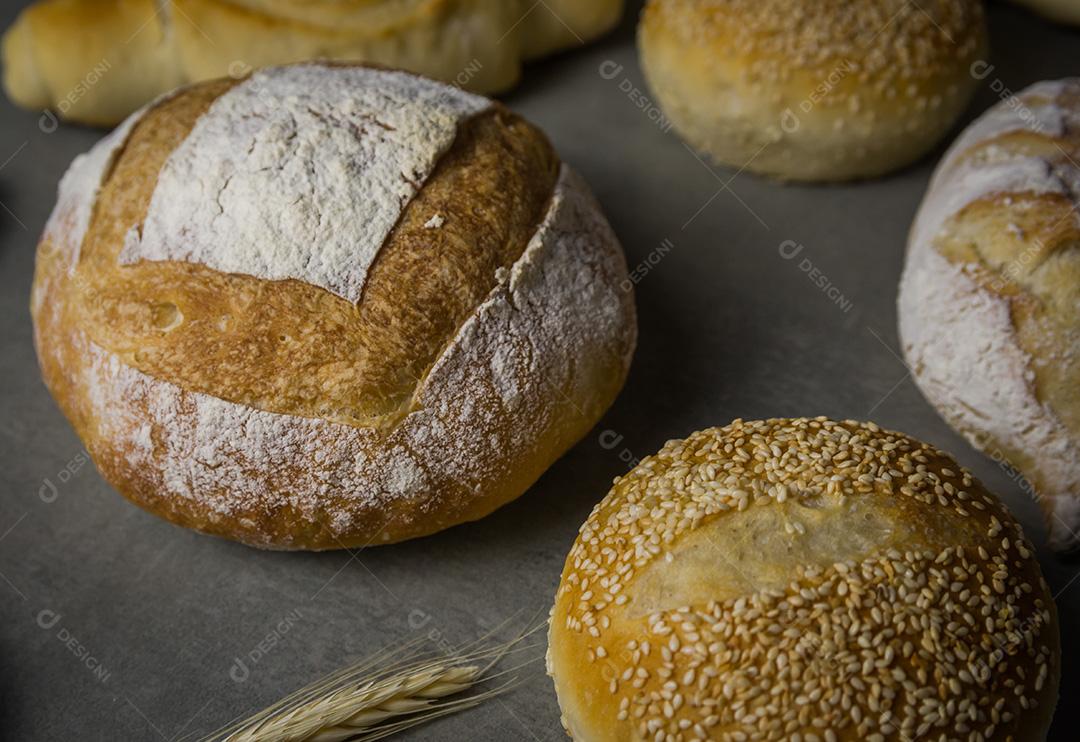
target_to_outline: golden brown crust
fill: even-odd
[[[877,175],[909,163],[929,149],[943,135],[967,103],[976,85],[969,67],[986,53],[986,31],[981,2],[936,0],[918,5],[898,0],[853,3],[841,0],[792,4],[781,0],[650,0],[638,31],[644,70],[666,113],[690,144],[735,167],[790,179],[829,180]]]
[[[465,319],[495,286],[498,270],[506,270],[518,259],[544,215],[558,174],[558,160],[542,133],[502,107],[466,123],[422,190],[410,203],[374,262],[359,306],[297,279],[274,282],[239,274],[225,274],[192,262],[149,262],[120,266],[116,260],[129,230],[143,223],[161,166],[213,100],[233,85],[227,81],[200,86],[151,110],[134,129],[99,197],[76,269],[79,293],[67,302],[72,317],[80,317],[94,342],[150,376],[167,378],[184,387],[268,411],[324,418],[373,427],[390,427],[406,413],[417,386]],[[446,222],[436,230],[424,226],[436,214]]]
[[[519,495],[600,417],[624,381],[636,332],[631,294],[621,289],[626,270],[616,240],[579,180],[562,167],[541,133],[499,106],[468,121],[378,252],[359,305],[299,280],[268,281],[177,261],[117,264],[121,241],[144,217],[158,171],[204,110],[235,81],[200,84],[156,105],[135,125],[101,189],[75,264],[67,243],[72,223],[61,213],[40,244],[33,299],[36,341],[46,382],[107,479],[136,503],[179,524],[264,547],[326,549],[399,541],[477,518]],[[434,214],[444,221],[426,228]]]
[[[551,619],[549,661],[568,729],[577,740],[682,739],[913,739],[917,738],[1042,739],[1056,701],[1060,664],[1056,608],[1029,545],[1015,520],[970,474],[937,449],[873,425],[820,419],[740,422],[671,442],[618,481],[583,526],[566,563]]]
[[[503,91],[517,83],[523,60],[571,47],[607,32],[620,18],[623,0],[549,0],[542,5],[516,0],[172,0],[41,0],[23,11],[3,38],[4,86],[17,104],[34,109],[57,108],[61,118],[98,125],[113,124],[155,97],[182,84],[242,73],[253,68],[319,59],[372,62],[417,72],[484,93]]]

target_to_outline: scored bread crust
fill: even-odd
[[[940,163],[913,225],[899,295],[899,330],[905,356],[921,391],[953,427],[997,461],[1015,466],[1027,480],[1020,483],[1035,496],[1045,514],[1052,547],[1065,552],[1080,547],[1080,222],[1075,213],[1080,203],[1080,137],[1080,79],[1039,83],[990,109],[963,133]]]
[[[902,0],[820,0],[795,6],[784,0],[649,0],[638,30],[643,72],[671,122],[688,143],[724,164],[784,179],[803,180],[837,180],[875,176],[906,165],[924,154],[943,136],[969,102],[978,82],[970,74],[971,63],[986,56],[987,34],[982,5],[978,0],[936,0],[915,4]]]
[[[1030,544],[1004,506],[947,455],[928,445],[869,423],[816,419],[737,421],[670,442],[621,478],[590,514],[567,558],[551,615],[548,658],[566,729],[575,740],[785,740],[946,739],[1033,740],[1045,738],[1057,698],[1061,661],[1057,611]]]
[[[510,89],[519,79],[523,61],[583,43],[611,29],[621,16],[623,0],[549,0],[543,4],[514,0],[142,0],[41,0],[23,11],[3,37],[4,87],[15,102],[29,109],[57,108],[61,118],[98,125],[113,125],[157,95],[182,84],[229,75],[264,66],[323,59],[378,63],[452,82],[472,91],[492,93]]]
[[[374,262],[358,305],[298,280],[267,281],[184,262],[117,263],[119,237],[144,218],[159,167],[202,116],[215,115],[214,104],[235,85],[234,80],[197,85],[151,107],[73,165],[39,249],[32,303],[36,342],[45,380],[106,478],[134,502],[181,525],[268,548],[329,549],[403,540],[480,517],[519,495],[597,420],[622,386],[637,336],[632,294],[625,289],[626,265],[616,239],[581,179],[556,160],[539,133],[498,105],[461,124],[457,139],[408,205]],[[489,172],[492,156],[500,156],[505,172]]]

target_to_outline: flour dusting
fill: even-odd
[[[285,504],[339,534],[367,530],[375,537],[391,503],[413,500],[415,513],[440,508],[444,517],[453,518],[448,505],[434,501],[435,493],[452,493],[467,508],[469,498],[507,486],[508,465],[530,459],[538,445],[562,450],[585,431],[609,400],[596,400],[595,379],[617,367],[625,375],[637,336],[632,296],[621,288],[628,274],[618,242],[581,179],[564,166],[545,219],[512,270],[499,272],[500,282],[464,324],[417,389],[410,413],[392,430],[380,431],[323,420],[263,411],[196,392],[145,374],[80,335],[82,367],[73,369],[98,429],[93,437],[107,442],[128,470],[150,478],[162,494],[196,501],[219,515],[247,519]],[[540,475],[542,463],[532,459],[535,471],[514,472],[515,481]]]
[[[68,257],[69,270],[73,270],[78,261],[82,242],[88,229],[93,207],[105,177],[111,170],[116,158],[126,143],[133,128],[150,109],[158,105],[170,96],[161,96],[130,115],[111,132],[100,140],[87,152],[76,157],[63,176],[58,187],[57,202],[45,226],[44,237],[50,241],[54,250],[59,250]]]
[[[368,270],[403,210],[424,184],[442,154],[453,144],[460,122],[490,107],[490,100],[407,73],[366,68],[305,64],[262,70],[217,98],[162,168],[142,230],[131,231],[120,255],[121,263],[173,260],[199,263],[219,271],[245,274],[273,280],[296,279],[321,287],[349,301],[358,303]]]
[[[904,352],[919,387],[945,418],[976,446],[985,449],[988,445],[1027,452],[1036,462],[1036,471],[1027,473],[1039,478],[1045,502],[1068,527],[1080,526],[1080,445],[1053,410],[1038,398],[1034,385],[1033,360],[1017,339],[1008,299],[980,286],[975,274],[982,266],[952,263],[933,246],[950,218],[975,201],[995,194],[1060,194],[1075,201],[1080,191],[1080,169],[991,143],[999,135],[1034,128],[1046,136],[1061,136],[1080,127],[1080,112],[1066,109],[1057,102],[1059,94],[1080,92],[1080,79],[1034,85],[1018,97],[1023,108],[1003,103],[990,110],[957,140],[936,172],[913,227],[899,293],[899,323]],[[1052,521],[1051,536],[1059,548],[1077,539]],[[965,157],[964,152],[975,146],[982,147],[976,157]],[[1023,233],[1010,224],[1010,232]]]

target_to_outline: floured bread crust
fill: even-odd
[[[199,121],[236,83],[224,81],[193,87],[150,111],[89,161],[102,165],[79,176],[79,193],[61,194],[60,205],[99,197],[85,235],[61,225],[79,222],[58,212],[41,245],[32,301],[38,350],[47,383],[84,440],[104,476],[135,502],[177,523],[263,547],[324,549],[403,540],[482,516],[518,495],[595,422],[623,384],[637,334],[632,295],[621,288],[627,274],[621,249],[583,182],[558,160],[538,131],[497,105],[459,121],[457,135],[412,199],[397,205],[396,225],[372,261],[358,304],[296,277],[277,280],[213,270],[190,255],[167,261],[119,262],[123,240],[151,211],[158,173]],[[324,68],[325,74],[353,79],[349,69]],[[379,83],[394,85],[401,73],[385,72]]]
[[[951,425],[988,454],[1019,469],[1046,515],[1052,546],[1062,551],[1080,547],[1080,220],[1076,214],[1080,196],[1080,137],[1080,82],[1072,80],[1034,84],[1015,99],[997,105],[969,127],[943,159],[913,225],[899,297],[900,332],[904,353],[920,388]]]
[[[216,99],[161,168],[149,208],[141,224],[128,232],[119,260],[122,265],[150,260],[198,263],[219,271],[275,280],[294,278],[322,288],[355,304],[360,300],[367,272],[405,206],[423,186],[437,163],[456,138],[459,123],[489,108],[491,100],[406,73],[359,67],[337,69],[331,76],[319,65],[296,65],[257,72]]]
[[[830,740],[834,742],[931,739],[1043,740],[1057,700],[1062,661],[1057,612],[1030,543],[1004,506],[943,451],[869,423],[815,419],[740,421],[670,442],[617,481],[585,522],[567,558],[551,615],[548,660],[566,727],[574,740]]]

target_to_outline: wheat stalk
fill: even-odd
[[[504,676],[526,664],[489,676],[492,667],[508,654],[533,648],[520,642],[541,627],[535,626],[507,642],[489,645],[490,634],[469,646],[457,657],[446,657],[424,649],[422,638],[383,650],[357,664],[343,669],[294,693],[255,715],[212,734],[203,742],[342,742],[346,740],[378,740],[422,723],[475,706],[510,689],[516,682],[514,678],[484,690],[463,695],[478,684]]]

